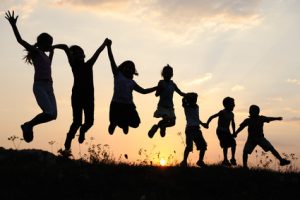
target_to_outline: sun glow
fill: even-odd
[[[166,161],[163,159],[160,160],[160,165],[163,166],[165,166],[166,165]]]

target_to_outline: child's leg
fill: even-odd
[[[235,166],[236,165],[237,165],[235,157],[236,147],[236,143],[234,139],[234,143],[232,145],[231,150],[231,154],[232,156],[230,160],[230,163]]]
[[[167,127],[171,127],[175,125],[176,119],[176,118],[165,116],[162,117],[164,118],[160,121],[159,121],[158,125],[161,131],[160,130],[161,137],[164,137],[165,136],[165,132]]]
[[[244,168],[248,168],[247,162],[248,160],[248,152],[247,154],[244,150],[243,155],[243,166]]]
[[[89,103],[84,106],[84,110],[85,120],[84,124],[81,126],[80,130],[80,134],[78,140],[81,145],[85,139],[85,133],[93,126],[94,120],[94,102],[92,99]]]

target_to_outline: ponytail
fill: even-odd
[[[32,61],[32,53],[30,51],[26,50],[24,51],[27,51],[27,55],[24,56],[23,59],[25,62],[26,63],[32,65],[33,64]],[[35,42],[34,47],[37,47],[37,43],[36,44]]]

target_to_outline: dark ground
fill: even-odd
[[[210,166],[205,168],[155,167],[122,165],[90,164],[82,161],[66,159],[41,150],[16,150],[0,148],[0,179],[1,183],[0,196],[0,200],[17,199],[73,199],[71,200],[82,199],[86,200],[93,199],[106,199],[155,200],[198,199],[207,199],[220,200],[225,199],[254,200],[258,199],[265,200],[279,200],[300,199],[300,172],[276,172],[269,170],[247,170],[240,168],[226,168],[219,166]]]

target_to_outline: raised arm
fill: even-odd
[[[66,53],[69,63],[73,62],[72,61],[72,60],[69,47],[65,44],[57,44],[55,45],[52,46],[53,51],[55,49],[60,49],[62,50]]]
[[[112,41],[108,39],[107,42],[107,47],[108,55],[111,65],[112,72],[114,75],[117,74],[118,70],[118,68],[115,62],[113,54],[111,49]]]
[[[153,92],[157,90],[157,87],[154,87],[145,89],[141,87],[137,84],[134,86],[134,90],[142,94],[147,94]]]
[[[106,38],[99,48],[96,50],[94,54],[87,62],[91,64],[91,66],[93,66],[98,58],[100,54],[104,49],[108,42],[109,41],[108,38]]]
[[[11,11],[7,11],[5,14],[5,18],[8,20],[11,25],[16,38],[18,43],[22,45],[27,51],[31,51],[35,49],[35,48],[24,40],[22,38],[20,34],[16,25],[18,17],[17,15],[15,18],[14,13],[14,11],[10,12]]]

